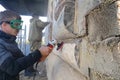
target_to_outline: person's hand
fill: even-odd
[[[52,50],[53,49],[47,46],[41,46],[39,49],[40,53],[41,51],[42,58],[41,56],[40,61],[44,61],[49,54],[50,54]]]

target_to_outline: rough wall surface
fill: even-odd
[[[64,43],[63,47],[61,49],[57,51],[56,48],[53,50],[52,54],[50,54],[46,61],[47,72],[48,80],[120,80],[120,29],[120,23],[119,25],[120,13],[119,11],[120,7],[120,1],[118,0],[49,0],[49,7],[51,11],[48,16],[50,21],[52,22],[52,27],[48,27],[49,30],[46,31],[46,33],[50,33],[52,35],[49,35],[50,38],[47,37],[48,40],[56,39],[58,42],[63,41]]]

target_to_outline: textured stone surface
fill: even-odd
[[[120,28],[118,24],[117,13],[117,8],[118,10],[116,3],[112,3],[114,4],[109,5],[111,4],[104,6],[103,6],[98,9],[96,9],[89,14],[88,17],[88,25],[89,23],[88,27],[88,31],[89,35],[88,35],[90,40],[93,41],[100,41],[112,36],[118,35],[120,32],[119,33],[119,28]]]
[[[119,10],[120,1],[118,0],[75,0],[75,13],[74,24],[71,29],[73,32],[69,31],[71,30],[66,29],[66,27],[64,24],[64,10],[58,11],[59,14],[56,15],[55,19],[59,20],[57,21],[53,20],[53,25],[52,30],[56,31],[57,32],[52,32],[52,35],[51,35],[53,39],[57,39],[59,41],[65,41],[64,45],[61,49],[60,51],[53,51],[53,52],[48,58],[47,62],[48,80],[120,80],[120,31]],[[54,7],[53,9],[53,14],[54,12]],[[70,41],[67,40],[70,39]],[[94,3],[95,5],[92,4]]]

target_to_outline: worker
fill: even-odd
[[[30,25],[29,30],[30,28],[29,32],[29,36],[28,38],[30,45],[30,50],[31,52],[37,49],[41,46],[42,40],[42,30],[50,23],[48,22],[43,22],[39,19],[39,15],[37,12],[32,14],[32,18],[30,20]],[[25,70],[25,76],[27,76],[31,77],[35,75],[37,71],[38,70],[34,69],[34,65],[31,66]],[[41,66],[41,70],[44,71],[45,69],[43,64],[45,63],[43,62],[42,61],[39,65],[40,68]]]
[[[42,46],[29,54],[30,55],[24,56],[21,50],[19,49],[15,40],[16,40],[16,37],[20,29],[22,29],[22,25],[23,21],[21,19],[20,15],[14,12],[9,10],[4,10],[6,11],[0,12],[0,80],[19,80],[19,72],[27,68],[37,62],[44,61],[49,54],[50,54],[52,50],[53,49],[47,46]]]

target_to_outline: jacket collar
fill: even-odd
[[[0,30],[0,38],[11,41],[15,41],[16,40],[16,36],[11,35],[4,32]]]

